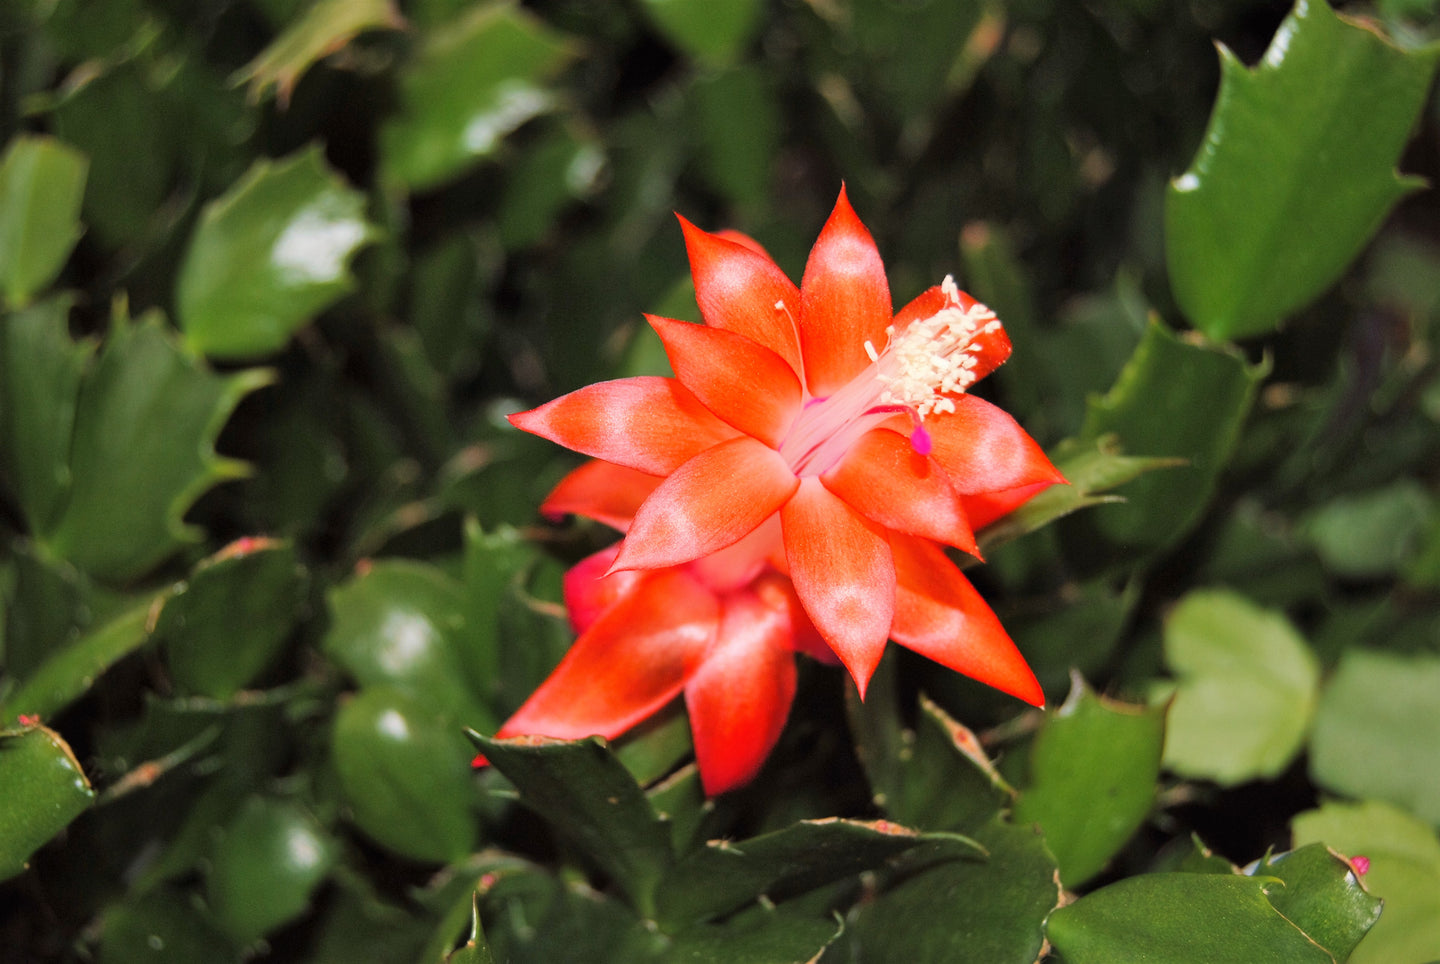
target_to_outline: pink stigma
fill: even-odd
[[[913,450],[920,456],[929,456],[932,450],[932,440],[930,435],[923,425],[917,423],[910,436],[910,443]]]

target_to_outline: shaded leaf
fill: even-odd
[[[478,832],[473,811],[474,796],[465,741],[457,729],[435,722],[432,710],[408,695],[387,687],[375,685],[342,702],[332,730],[331,750],[351,819],[367,835],[389,849],[416,860],[442,862],[458,860],[472,849]]]
[[[177,314],[188,345],[213,358],[247,358],[274,352],[285,346],[291,335],[354,286],[348,265],[355,252],[375,236],[375,230],[364,218],[365,197],[347,186],[326,167],[318,146],[273,163],[262,158],[225,194],[206,206],[184,257],[176,287]]]
[[[295,802],[256,796],[250,798],[223,830],[211,858],[207,876],[208,901],[217,921],[235,940],[247,944],[304,913],[312,895],[328,873],[338,854],[334,840],[320,827],[313,816]]]
[[[143,574],[184,543],[196,539],[196,531],[181,521],[192,503],[215,483],[246,474],[245,464],[215,456],[212,444],[240,399],[272,378],[267,372],[253,369],[221,376],[184,351],[155,316],[133,325],[117,317],[94,365],[82,382],[75,418],[70,463],[72,484],[69,500],[55,522],[40,535],[49,550],[102,580],[126,581]]]
[[[1319,678],[1319,665],[1306,643],[1282,614],[1263,609],[1229,590],[1195,590],[1186,595],[1166,621],[1164,640],[1165,661],[1180,682],[1167,715],[1164,764],[1184,776],[1207,778],[1226,786],[1281,773],[1299,752],[1315,708]]]
[[[643,916],[654,916],[657,884],[672,860],[669,834],[635,780],[598,737],[571,742],[531,736],[497,741],[472,732],[471,739],[490,762],[516,785],[522,800],[561,833],[575,841],[586,855],[615,880]]]
[[[494,153],[503,138],[529,120],[556,107],[556,100],[546,83],[574,55],[566,39],[511,2],[478,6],[448,26],[432,31],[414,63],[401,75],[401,115],[381,128],[380,141],[386,171],[403,186],[412,189],[430,188],[452,177],[474,161]]]
[[[1257,68],[1247,70],[1229,50],[1220,46],[1222,84],[1205,139],[1190,169],[1171,184],[1166,203],[1167,260],[1177,301],[1195,326],[1218,339],[1264,334],[1331,285],[1380,224],[1394,203],[1423,182],[1397,176],[1393,170],[1428,90],[1440,47],[1408,51],[1395,47],[1371,27],[1336,15],[1325,0],[1298,0]]]
[[[989,856],[987,860],[952,860],[929,867],[885,889],[878,897],[856,906],[843,939],[851,950],[851,959],[882,964],[914,964],[918,962],[945,962],[949,964],[1031,964],[1039,959],[1044,942],[1042,925],[1047,915],[1059,904],[1060,894],[1054,862],[1037,832],[997,821],[975,832],[975,838]]]
[[[200,563],[165,602],[155,622],[154,635],[165,649],[172,678],[181,691],[225,700],[252,681],[277,654],[300,616],[300,608],[306,598],[307,575],[297,562],[293,545],[272,540],[251,538],[238,541]]]
[[[70,486],[70,447],[80,382],[94,348],[91,342],[74,343],[67,334],[71,298],[55,297],[9,315],[0,322],[0,468],[27,519],[32,532],[44,530],[64,500]]]
[[[656,962],[691,961],[698,962],[723,961],[727,964],[811,964],[842,933],[843,925],[833,918],[808,917],[781,909],[758,907],[719,924],[703,923],[684,929],[660,946],[650,959]]]
[[[445,957],[445,964],[494,964],[495,959],[484,936],[479,904],[479,895],[475,893],[472,897],[471,927],[470,934],[465,945]]]
[[[1201,961],[1223,964],[1333,964],[1337,960],[1278,912],[1266,895],[1284,886],[1274,878],[1181,873],[1154,873],[1128,878],[1107,886],[1055,911],[1047,921],[1046,935],[1070,964],[1137,964],[1154,961]]]
[[[1052,714],[1048,715],[1029,752],[1030,784],[1022,790],[1012,818],[1018,824],[1039,823],[1066,887],[1078,887],[1104,868],[1141,825],[1153,805],[1165,732],[1165,708],[1128,705],[1097,696],[1076,673],[1068,699]]]
[[[1433,828],[1392,806],[1374,801],[1354,803],[1328,802],[1318,809],[1298,814],[1291,823],[1296,848],[1318,841],[1350,857],[1365,856],[1370,864],[1362,882],[1369,893],[1384,900],[1383,914],[1352,954],[1350,964],[1390,964],[1402,961],[1428,961],[1440,959],[1440,842]]]
[[[206,916],[185,891],[178,888],[163,887],[110,907],[102,914],[99,945],[99,960],[104,964],[129,964],[138,960],[157,964],[192,964],[199,961],[212,962],[241,961],[240,951]]]
[[[666,876],[659,892],[660,920],[670,924],[698,921],[724,914],[763,896],[779,900],[879,866],[885,862],[917,847],[950,858],[976,858],[984,849],[973,840],[954,834],[923,834],[887,821],[867,822],[832,818],[808,821],[742,841],[717,840],[681,860]]]
[[[719,4],[707,0],[642,0],[641,7],[649,19],[672,44],[691,57],[711,65],[722,66],[735,63],[757,24],[763,5],[759,0],[727,0]]]
[[[59,273],[81,233],[79,214],[84,192],[88,163],[86,156],[58,140],[47,137],[24,135],[13,138],[0,159],[0,292],[11,306],[22,306],[51,283]]]
[[[259,54],[232,77],[232,83],[249,83],[251,101],[258,101],[272,85],[282,106],[287,104],[298,80],[316,62],[342,49],[358,34],[372,29],[400,29],[405,23],[391,0],[319,0],[294,21]]]
[[[1440,694],[1440,658],[1433,656],[1408,656],[1355,649],[1346,652],[1321,695],[1310,745],[1310,771],[1317,784],[1339,793],[1394,803],[1430,822],[1440,822]]]
[[[0,881],[25,871],[30,855],[58,833],[93,803],[94,793],[86,776],[67,743],[56,732],[38,724],[27,724],[16,729],[0,728],[0,783],[5,789],[0,795]],[[4,722],[8,724],[14,721],[7,711]]]
[[[114,663],[143,645],[148,638],[147,625],[151,604],[147,601],[124,612],[55,651],[16,689],[5,697],[0,713],[0,720],[11,720],[20,713],[46,718],[52,717],[86,692],[99,676]]]

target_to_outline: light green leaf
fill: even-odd
[[[1397,200],[1423,183],[1396,175],[1394,168],[1428,91],[1440,48],[1406,51],[1393,46],[1372,27],[1337,16],[1325,0],[1298,0],[1257,68],[1247,70],[1227,48],[1220,47],[1222,82],[1205,139],[1190,169],[1171,184],[1166,207],[1167,258],[1176,300],[1194,324],[1216,340],[1264,334],[1331,285],[1368,240]]]
[[[411,190],[434,187],[462,172],[471,162],[495,153],[503,138],[529,120],[556,107],[556,99],[545,83],[574,56],[570,43],[512,2],[479,5],[450,25],[432,30],[416,61],[401,74],[401,114],[381,129],[380,140],[384,166],[390,176]]]
[[[221,926],[238,941],[247,944],[304,913],[312,895],[334,864],[338,850],[335,842],[303,807],[292,801],[253,796],[222,830],[208,866],[207,887],[210,908]]]
[[[1317,783],[1338,793],[1392,802],[1431,822],[1440,824],[1440,658],[1433,656],[1409,657],[1382,652],[1347,650],[1321,696],[1310,747],[1310,770]]]
[[[45,529],[68,492],[70,484],[70,447],[80,382],[94,348],[91,342],[74,343],[68,335],[68,316],[72,299],[56,296],[0,319],[0,471],[12,488],[33,532]]]
[[[1440,840],[1432,827],[1390,805],[1371,800],[1357,803],[1331,802],[1297,815],[1291,823],[1296,848],[1318,841],[1352,858],[1366,857],[1369,869],[1362,879],[1367,892],[1384,900],[1383,914],[1352,954],[1349,964],[1393,964],[1404,961],[1420,962],[1440,959]]]
[[[354,286],[347,265],[356,251],[375,237],[375,229],[364,218],[365,198],[328,169],[317,146],[276,162],[261,159],[225,194],[206,206],[184,257],[176,287],[177,314],[188,344],[196,351],[215,358],[234,359],[273,353],[284,346],[291,335]]]
[[[1393,574],[1418,552],[1427,524],[1437,516],[1435,500],[1417,481],[1406,478],[1384,486],[1337,498],[1323,504],[1302,522],[1300,532],[1320,556],[1327,568],[1343,577],[1362,579],[1381,578]]]
[[[1062,880],[1067,888],[1077,887],[1102,870],[1141,825],[1153,805],[1164,739],[1164,707],[1131,706],[1097,696],[1076,673],[1069,697],[1046,721],[1031,747],[1029,765],[1030,785],[1022,790],[1012,818],[1016,824],[1038,823],[1058,864]]]
[[[245,464],[215,456],[212,443],[242,397],[271,380],[270,374],[256,368],[221,377],[184,351],[154,316],[134,325],[117,318],[94,366],[81,383],[70,456],[71,494],[62,514],[40,538],[50,551],[98,578],[122,582],[143,574],[181,545],[198,537],[181,519],[193,502],[216,482],[245,475]]]
[[[1104,559],[1133,567],[1149,553],[1174,545],[1188,533],[1200,517],[1231,452],[1267,365],[1250,365],[1237,351],[1176,335],[1158,322],[1153,322],[1109,393],[1090,402],[1081,438],[1102,439],[1110,435],[1127,455],[1184,459],[1184,466],[1145,475],[1117,491],[1124,503],[1099,507],[1069,521],[1065,533]]]
[[[14,138],[0,159],[0,292],[11,306],[22,306],[55,279],[81,233],[79,213],[84,193],[88,162],[83,154],[53,138],[23,135]]]
[[[7,728],[0,729],[0,785],[5,789],[0,795],[0,881],[13,877],[26,869],[28,859],[34,851],[62,830],[92,803],[95,793],[67,743],[53,730],[34,724],[8,729],[15,717],[7,710],[3,719]]]
[[[1336,964],[1336,959],[1276,910],[1266,895],[1284,886],[1276,878],[1183,873],[1155,873],[1131,877],[1097,890],[1054,912],[1047,922],[1047,935],[1069,964],[1142,964],[1159,961],[1203,961],[1207,964]]]
[[[332,733],[331,751],[350,817],[363,832],[386,848],[417,861],[455,862],[472,850],[478,833],[473,810],[475,801],[466,742],[458,729],[435,721],[432,709],[411,696],[389,687],[374,685],[341,702]]]
[[[737,60],[757,24],[763,5],[759,0],[642,0],[641,7],[649,19],[672,44],[691,57],[715,66],[729,65]]]
[[[233,83],[250,83],[250,100],[259,101],[270,87],[275,87],[277,99],[283,107],[287,104],[300,77],[316,62],[342,49],[358,34],[372,29],[401,29],[405,22],[391,0],[319,0],[293,22],[258,55],[231,78]]]
[[[1257,778],[1275,776],[1288,766],[1300,749],[1315,707],[1320,667],[1305,641],[1282,614],[1260,608],[1238,594],[1227,590],[1196,590],[1186,595],[1167,619],[1164,637],[1165,660],[1180,683],[1169,709],[1163,764],[1182,775],[1213,780],[1225,786]]]

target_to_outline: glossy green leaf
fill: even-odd
[[[427,189],[456,176],[474,161],[494,154],[503,138],[529,120],[556,107],[556,101],[546,82],[572,58],[574,52],[565,38],[513,3],[504,2],[478,6],[446,27],[431,32],[417,58],[401,75],[401,115],[381,128],[380,141],[386,172],[409,189]]]
[[[1257,68],[1247,70],[1229,50],[1221,46],[1222,84],[1205,139],[1190,169],[1171,184],[1166,207],[1167,259],[1177,301],[1195,325],[1215,339],[1263,335],[1331,285],[1376,230],[1395,202],[1423,182],[1396,176],[1395,165],[1429,89],[1440,47],[1407,51],[1392,45],[1374,27],[1337,16],[1325,0],[1298,0]]]
[[[1301,533],[1331,571],[1345,578],[1376,579],[1393,574],[1417,553],[1427,524],[1438,517],[1435,500],[1422,485],[1412,479],[1401,479],[1389,485],[1334,499],[1322,505],[1301,524]]]
[[[1196,590],[1188,594],[1172,611],[1164,629],[1165,661],[1179,682],[1167,716],[1164,764],[1178,773],[1231,785],[1280,773],[1291,763],[1302,746],[1317,700],[1319,665],[1306,643],[1282,614],[1261,608],[1230,590]]]
[[[1069,964],[1135,964],[1154,961],[1205,961],[1209,964],[1334,964],[1337,960],[1273,907],[1266,895],[1284,888],[1276,878],[1179,873],[1157,873],[1130,877],[1096,891],[1053,913],[1046,925],[1047,936]]]
[[[392,0],[318,0],[293,22],[259,54],[232,77],[232,83],[249,83],[252,102],[261,99],[272,85],[280,105],[287,105],[299,79],[316,62],[343,49],[357,35],[368,30],[401,28],[405,24]]]
[[[206,206],[185,255],[175,291],[178,319],[188,344],[196,351],[218,359],[248,358],[275,352],[284,346],[292,335],[354,286],[348,263],[358,249],[374,238],[375,230],[364,218],[365,198],[328,169],[318,148],[299,152],[279,161],[259,160],[227,193]]]
[[[253,681],[278,653],[299,618],[307,595],[306,571],[298,565],[293,545],[266,539],[251,538],[239,540],[199,564],[164,604],[155,623],[154,635],[165,650],[171,675],[179,691],[225,700]]]
[[[1029,761],[1030,784],[1022,790],[1012,818],[1016,824],[1039,823],[1066,888],[1078,887],[1100,871],[1136,832],[1153,806],[1165,733],[1165,708],[1127,705],[1098,696],[1076,673],[1069,697],[1046,721],[1031,747]]]
[[[79,215],[89,161],[82,153],[50,137],[20,136],[13,139],[0,158],[0,292],[11,306],[22,306],[51,283],[59,273],[81,233]]]
[[[1391,964],[1402,961],[1429,961],[1440,959],[1440,842],[1433,827],[1390,805],[1373,801],[1354,803],[1331,802],[1295,817],[1291,824],[1296,848],[1318,841],[1350,857],[1366,857],[1369,867],[1362,879],[1367,892],[1385,901],[1380,918],[1351,955],[1350,964]]]
[[[0,796],[0,880],[5,880],[24,871],[33,852],[57,834],[93,803],[94,795],[90,783],[67,743],[54,730],[35,724],[9,728],[14,718],[7,712],[0,734],[0,785],[6,789]]]
[[[899,823],[922,830],[967,832],[992,820],[1013,801],[1014,793],[986,755],[975,735],[922,695],[919,716],[913,729],[902,727],[894,692],[894,660],[885,660],[873,677],[863,704],[853,690],[847,690],[847,715],[856,744],[856,752],[869,780],[875,805]]]
[[[108,908],[100,918],[99,961],[103,964],[131,964],[142,961],[148,964],[194,964],[198,962],[240,962],[240,950],[214,925],[183,889],[166,887],[154,890]]]
[[[181,545],[198,537],[196,530],[181,521],[193,502],[217,482],[242,476],[248,469],[243,463],[215,456],[212,443],[243,396],[270,381],[269,373],[254,369],[221,376],[184,351],[154,317],[132,324],[117,317],[94,365],[82,382],[75,418],[70,460],[71,492],[63,511],[40,539],[50,551],[102,580],[127,581],[145,573]]]
[[[458,728],[435,722],[432,710],[412,696],[388,687],[374,685],[343,701],[332,730],[331,749],[350,819],[371,838],[395,852],[416,860],[442,862],[457,860],[472,849],[477,835],[468,748]]]
[[[1055,866],[1040,836],[1029,828],[994,822],[977,831],[974,837],[988,855],[986,860],[956,860],[944,862],[909,876],[856,907],[842,939],[851,949],[851,959],[888,964],[943,961],[947,964],[1031,964],[1040,958],[1044,940],[1042,924],[1061,900]]]
[[[486,872],[478,889],[486,925],[486,936],[494,959],[512,964],[589,964],[627,964],[648,959],[665,940],[621,901],[601,894],[576,879],[564,880],[539,867],[511,860],[516,866],[497,866]]]
[[[151,604],[147,601],[124,612],[56,650],[12,692],[5,697],[0,712],[0,720],[10,720],[21,713],[49,719],[86,692],[100,675],[114,663],[143,645],[148,638],[147,623]]]
[[[308,908],[313,893],[335,863],[338,847],[310,813],[296,802],[257,796],[251,797],[220,833],[207,874],[208,901],[217,921],[234,939],[245,944],[298,917]]]
[[[1269,900],[1279,912],[1340,961],[1348,960],[1355,947],[1381,916],[1382,901],[1365,890],[1349,863],[1321,844],[1316,843],[1285,853],[1265,857],[1249,872],[1255,876],[1279,878],[1284,884],[1284,888],[1269,891]]]
[[[691,57],[712,65],[729,65],[737,60],[758,23],[763,4],[756,0],[664,0],[642,0],[641,7],[649,19],[674,46]]]
[[[1217,478],[1229,457],[1266,366],[1250,366],[1239,352],[1175,335],[1158,322],[1152,324],[1108,394],[1091,400],[1081,437],[1098,440],[1113,435],[1118,446],[1129,455],[1184,459],[1185,465],[1141,477],[1117,490],[1124,503],[1096,508],[1077,517],[1066,533],[1109,561],[1121,561],[1131,566],[1148,554],[1176,544],[1195,525],[1209,500]]]
[[[1310,748],[1310,771],[1316,782],[1337,793],[1392,802],[1433,823],[1440,822],[1440,658],[1433,656],[1408,656],[1355,649],[1346,652],[1320,698]]]
[[[1171,456],[1124,455],[1113,434],[1104,434],[1088,439],[1070,439],[1061,443],[1051,455],[1053,462],[1066,478],[1068,484],[1051,486],[978,534],[982,551],[987,551],[1035,530],[1079,510],[1112,502],[1124,502],[1126,497],[1107,493],[1150,472],[1175,469],[1183,465],[1183,461]]]
[[[654,914],[657,884],[672,861],[669,830],[660,820],[633,777],[597,737],[573,742],[534,737],[495,740],[472,733],[471,738],[488,760],[518,788],[521,800],[574,842],[626,892],[637,911],[648,917]]]
[[[716,840],[681,860],[667,875],[659,891],[660,921],[671,924],[703,920],[728,913],[763,895],[778,900],[878,867],[893,858],[917,848],[948,858],[976,858],[984,849],[972,839],[954,834],[923,834],[887,821],[869,822],[832,818],[807,821],[742,841]]]
[[[478,895],[472,895],[472,912],[470,934],[465,945],[445,957],[445,964],[494,964],[495,959],[484,936],[480,912]]]
[[[386,559],[363,565],[353,579],[331,590],[328,598],[332,621],[322,643],[324,651],[364,686],[384,684],[402,690],[423,703],[432,717],[455,726],[496,727],[499,723],[477,695],[476,682],[470,673],[473,656],[465,652],[467,600],[459,584],[432,566],[403,559]]]
[[[74,343],[67,334],[71,298],[56,297],[15,312],[0,320],[0,469],[26,517],[32,532],[44,530],[65,498],[70,486],[70,444],[80,382],[94,347],[91,342]]]

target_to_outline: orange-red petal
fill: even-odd
[[[889,289],[882,260],[870,233],[858,219],[842,187],[838,200],[809,256],[801,284],[799,330],[808,386],[813,396],[826,397],[840,388],[871,363],[863,345],[869,339],[877,350],[884,348],[886,328],[892,321]]]
[[[891,539],[897,583],[895,613],[891,633],[896,642],[943,665],[1037,706],[1044,705],[1044,694],[1029,667],[987,603],[937,545],[927,541],[894,534]]]
[[[803,372],[795,319],[800,307],[800,291],[776,264],[755,245],[742,243],[699,229],[682,216],[678,216],[683,231],[699,308],[707,325],[737,333],[771,350],[785,360],[798,375]]]
[[[930,459],[915,452],[908,438],[888,429],[871,430],[857,440],[835,466],[820,478],[826,488],[873,521],[883,526],[913,535],[936,540],[971,553],[978,551],[965,511],[947,476]]]
[[[499,731],[496,736],[537,735],[572,740],[597,734],[611,739],[644,720],[679,694],[713,639],[719,619],[719,605],[714,595],[681,571],[652,574],[639,591],[612,608],[579,637],[559,665]]]
[[[777,451],[750,437],[741,436],[702,452],[671,474],[639,508],[614,567],[651,569],[684,564],[733,544],[754,530],[785,503],[800,484]]]
[[[656,574],[646,571],[623,571],[606,575],[619,550],[618,542],[586,558],[566,572],[563,582],[563,596],[572,627],[577,634],[583,634],[602,616],[626,598],[639,591],[642,583]]]
[[[1001,491],[960,497],[973,527],[977,530],[981,529],[1004,517],[1055,483],[1049,482],[1042,482]]]
[[[1007,360],[1013,349],[1008,335],[1002,328],[978,334],[972,344],[980,346],[971,352],[974,356],[974,366],[970,371],[974,382],[984,378]],[[947,306],[949,300],[940,286],[934,286],[923,292],[898,312],[893,321],[894,330],[898,335],[912,322],[931,317]],[[958,299],[961,310],[968,310],[978,302],[966,292],[958,291]]]
[[[717,416],[735,428],[776,448],[802,406],[802,387],[790,365],[775,352],[732,331],[647,315],[647,319],[661,338],[677,379]]]
[[[543,502],[539,511],[553,520],[568,514],[575,514],[601,522],[622,532],[626,531],[638,508],[662,481],[660,477],[599,460],[590,460],[567,474]]]
[[[756,775],[780,736],[796,691],[796,671],[789,639],[791,627],[787,613],[770,609],[758,595],[742,591],[725,598],[715,640],[686,684],[684,691],[702,784],[707,795],[713,796],[744,784]]]
[[[1056,484],[1066,481],[1040,447],[1008,413],[981,399],[968,394],[955,397],[956,411],[927,418],[925,424],[932,442],[930,457],[944,469],[956,491],[963,496],[1002,491],[1039,483]]]
[[[718,418],[675,379],[645,376],[598,383],[577,390],[530,411],[508,416],[513,425],[576,451],[652,475],[666,475],[703,450],[739,434]]]
[[[817,478],[807,478],[781,511],[784,541],[791,577],[800,600],[817,629],[850,672],[862,696],[886,645],[895,604],[895,571],[884,530],[849,507],[843,500],[829,492]]]

